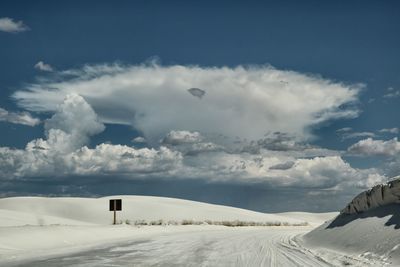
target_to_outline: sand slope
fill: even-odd
[[[237,208],[172,198],[145,196],[112,196],[101,198],[55,198],[33,197],[20,197],[0,199],[0,226],[37,225],[48,225],[52,224],[73,225],[85,225],[89,224],[108,225],[112,222],[112,212],[108,212],[109,199],[114,198],[118,198],[122,199],[123,206],[122,211],[116,213],[119,221],[126,221],[145,220],[149,221],[161,219],[165,221],[173,220],[177,221],[186,220],[205,221],[203,220],[222,221],[232,221],[236,220],[262,222],[275,222],[300,223],[305,221],[299,216],[295,216],[291,217],[287,214],[283,216],[276,214],[268,214]]]
[[[318,251],[324,248],[336,250],[354,257],[360,257],[365,259],[376,260],[380,262],[392,263],[396,266],[400,266],[400,204],[390,204],[378,207],[356,214],[341,214],[334,219],[325,223],[309,233],[303,236],[303,240],[306,246]]]
[[[215,221],[279,222],[293,224],[303,223],[308,219],[312,219],[312,223],[305,227],[294,226],[287,228],[290,233],[298,233],[307,231],[319,220],[324,220],[333,214],[288,213],[280,214],[268,214],[236,208],[179,199],[145,196],[112,196],[100,198],[64,198],[22,197],[6,198],[0,199],[0,266],[11,266],[15,264],[29,263],[36,259],[40,260],[54,256],[93,250],[95,248],[113,245],[122,242],[131,242],[137,240],[159,240],[162,236],[179,234],[183,238],[192,233],[196,236],[213,236],[218,230],[220,234],[230,236],[224,232],[230,229],[244,238],[251,233],[244,228],[234,228],[212,225],[180,225],[142,226],[138,227],[126,224],[126,220],[144,220],[148,221],[157,220],[181,222],[183,220],[204,221],[208,220]],[[108,211],[109,198],[122,198],[122,211],[118,213],[118,220],[125,223],[116,226],[112,225],[112,212]],[[273,227],[262,227],[261,232],[268,231],[274,233]],[[252,245],[265,243],[260,236],[260,240]],[[207,246],[207,244],[200,243],[195,246]],[[261,228],[249,227],[255,231]],[[233,245],[228,242],[225,246]]]

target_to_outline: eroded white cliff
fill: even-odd
[[[370,189],[361,193],[354,198],[342,211],[341,209],[341,214],[349,214],[360,213],[367,210],[386,205],[396,203],[400,203],[400,176],[398,176],[393,178],[393,180],[385,184],[377,185]]]

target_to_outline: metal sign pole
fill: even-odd
[[[117,224],[116,215],[116,211],[121,211],[122,209],[122,199],[110,199],[109,202],[109,211],[113,211],[113,223],[114,225]]]
[[[115,199],[114,203],[114,207],[113,208],[114,212],[114,216],[113,223],[115,226],[116,222],[116,212],[117,206],[116,208],[117,202]]]

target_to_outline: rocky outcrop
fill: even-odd
[[[349,214],[360,213],[377,207],[395,203],[400,203],[400,176],[397,176],[391,181],[385,184],[376,185],[372,188],[368,190],[363,192],[355,197],[342,211],[341,209],[341,214]]]

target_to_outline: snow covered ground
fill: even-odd
[[[96,199],[82,198],[48,198],[26,197],[0,199],[0,266],[7,266],[330,266],[350,263],[359,266],[380,264],[382,261],[357,257],[346,257],[343,252],[307,248],[301,236],[323,222],[336,216],[337,213],[316,214],[297,212],[274,214],[267,214],[241,209],[178,199],[142,196],[114,196]],[[238,221],[242,222],[277,223],[288,226],[250,227],[228,227],[220,225],[212,225],[204,222]],[[111,225],[112,213],[108,211],[108,202],[109,198],[122,198],[123,211],[118,213],[118,219],[124,223],[117,225]],[[131,223],[137,220],[149,222],[162,220],[163,225],[136,226]],[[183,220],[201,222],[201,225],[179,225]],[[308,221],[307,226],[293,226],[303,224]]]

